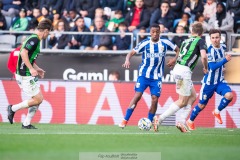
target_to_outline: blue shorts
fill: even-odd
[[[200,91],[199,103],[202,104],[206,105],[211,97],[213,96],[214,92],[215,92],[220,95],[223,96],[227,93],[230,92],[232,92],[231,88],[229,87],[227,83],[223,82],[219,82],[218,84],[214,85],[205,85],[207,84],[203,83]]]
[[[143,76],[139,76],[136,83],[135,87],[135,91],[138,92],[139,92],[143,93],[148,86],[150,89],[151,95],[156,95],[154,96],[160,97],[162,85],[162,83],[161,79],[156,80],[147,78]]]

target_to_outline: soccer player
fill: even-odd
[[[40,52],[40,42],[42,39],[46,39],[49,33],[52,28],[52,23],[49,19],[45,19],[41,21],[40,21],[36,29],[35,34],[33,34],[26,39],[23,44],[21,48],[16,69],[16,73],[15,75],[17,83],[24,93],[31,97],[31,99],[27,100],[24,101],[18,104],[13,105],[9,105],[7,108],[8,112],[8,118],[10,123],[13,124],[13,120],[15,112],[21,109],[28,108],[29,108],[28,113],[25,120],[22,125],[22,129],[37,129],[32,125],[30,123],[37,110],[39,106],[42,102],[43,100],[43,96],[39,85],[37,81],[39,76],[40,78],[44,78],[44,75],[45,71],[37,66],[35,62],[35,60]]]
[[[199,57],[201,56],[201,60],[203,65],[203,72],[206,73],[208,72],[207,58],[207,54],[206,53],[207,47],[205,42],[201,37],[203,33],[203,28],[201,23],[194,23],[192,26],[191,33],[191,37],[188,39],[183,41],[182,45],[181,46],[179,56],[177,60],[177,62],[173,70],[173,74],[176,82],[176,92],[177,92],[179,96],[178,100],[171,104],[169,108],[162,114],[161,114],[158,119],[159,120],[155,119],[154,124],[159,124],[156,126],[160,125],[163,120],[172,115],[176,113],[179,109],[183,108],[183,112],[179,121],[176,126],[182,132],[188,132],[186,125],[185,126],[186,119],[189,114],[191,110],[192,105],[196,99],[196,93],[191,79],[192,73],[193,70],[197,63]],[[157,126],[155,131],[159,131]]]
[[[142,54],[142,62],[139,67],[139,75],[135,87],[135,94],[133,98],[130,103],[123,121],[119,125],[120,128],[125,128],[134,110],[137,106],[138,101],[141,99],[143,93],[148,86],[150,89],[152,102],[151,100],[151,107],[148,114],[148,119],[152,122],[156,112],[157,108],[158,99],[161,93],[162,79],[163,74],[164,70],[165,57],[167,49],[168,50],[174,51],[178,54],[168,62],[168,66],[174,65],[178,56],[179,49],[177,46],[167,39],[160,39],[160,28],[158,24],[153,24],[150,29],[151,38],[146,39],[140,42],[131,52],[127,54],[125,62],[122,66],[126,68],[130,68],[130,58],[137,53]]]
[[[215,92],[220,95],[223,96],[219,105],[216,109],[212,111],[212,113],[216,118],[218,123],[221,124],[223,123],[220,115],[220,111],[222,111],[232,100],[233,99],[233,95],[231,89],[228,85],[226,81],[224,79],[224,64],[225,64],[231,60],[231,55],[227,54],[224,54],[224,53],[226,49],[226,45],[220,43],[221,39],[221,31],[217,29],[211,29],[209,33],[210,36],[211,44],[208,49],[208,62],[209,72],[203,77],[201,90],[200,91],[200,96],[198,105],[195,106],[191,113],[190,118],[186,123],[190,131],[191,130],[195,130],[195,126],[193,122],[197,116],[206,106],[210,98],[213,96],[214,92]]]

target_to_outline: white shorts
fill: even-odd
[[[15,73],[16,80],[19,86],[24,93],[29,96],[32,97],[36,95],[40,92],[40,84],[39,86],[37,77],[27,76],[23,76],[16,74]]]
[[[178,64],[176,64],[173,70],[173,72],[172,72],[175,79],[176,85],[176,92],[181,95],[184,96],[190,96],[191,94],[191,90],[193,86],[192,80],[191,79],[192,73],[189,67]]]

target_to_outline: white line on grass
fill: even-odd
[[[65,135],[153,135],[157,134],[166,135],[171,133],[165,133],[167,132],[161,133],[163,132],[155,133],[149,133],[145,132],[141,133],[125,133],[121,132],[117,133],[104,133],[98,132],[94,133],[82,132],[79,133],[75,132],[54,132],[50,133],[38,132],[27,132],[22,133],[0,133],[0,135],[55,135],[53,134],[62,135],[60,134]]]

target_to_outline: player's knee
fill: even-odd
[[[152,96],[152,103],[157,103],[158,101],[158,97],[156,96]]]
[[[233,97],[233,96],[232,92],[229,92],[225,94],[224,97],[229,100],[232,101]]]

